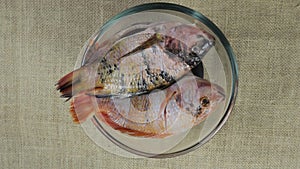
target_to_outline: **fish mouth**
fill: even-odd
[[[197,62],[197,63],[203,59],[206,54],[214,45],[214,41],[211,41],[202,37],[202,38],[193,45],[190,49],[189,56],[188,54],[187,61],[190,62]]]

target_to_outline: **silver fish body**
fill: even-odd
[[[63,97],[69,98],[82,91],[86,91],[87,94],[94,95],[98,97],[127,97],[147,93],[155,89],[160,89],[168,87],[187,73],[194,67],[198,65],[203,57],[214,44],[214,38],[204,31],[191,25],[178,24],[172,28],[172,24],[168,23],[155,26],[139,33],[125,37],[117,41],[113,45],[103,57],[98,57],[97,62],[85,65],[65,76],[59,81],[57,89],[61,92]]]

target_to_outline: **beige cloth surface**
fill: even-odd
[[[300,168],[300,55],[300,0],[275,1],[263,0],[248,1],[244,0],[230,0],[226,1],[218,0],[193,0],[171,1],[198,10],[213,21],[223,32],[230,42],[237,57],[239,68],[239,93],[235,107],[225,126],[219,131],[213,139],[197,150],[186,155],[170,159],[133,159],[117,156],[106,151],[94,144],[86,135],[80,126],[73,124],[68,112],[69,104],[65,104],[54,87],[55,82],[63,75],[73,69],[78,54],[85,41],[106,21],[117,13],[132,6],[150,1],[133,0],[127,1],[99,0],[38,0],[0,0],[0,7],[0,109],[0,168],[102,168],[124,168],[128,169],[137,168],[157,168],[161,169],[176,168]]]

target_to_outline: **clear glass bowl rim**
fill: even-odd
[[[125,16],[144,11],[155,10],[159,9],[164,10],[168,10],[180,12],[188,15],[198,20],[202,23],[206,25],[219,39],[221,43],[224,47],[228,55],[231,67],[232,79],[231,91],[229,101],[229,103],[223,116],[215,128],[205,137],[197,143],[185,149],[176,152],[159,154],[153,154],[139,151],[129,147],[122,143],[117,140],[108,133],[101,125],[95,117],[93,117],[95,122],[98,123],[98,128],[105,137],[118,146],[123,149],[134,154],[141,156],[153,158],[169,158],[185,154],[195,150],[210,140],[221,128],[227,120],[233,108],[236,99],[238,86],[238,69],[237,65],[236,58],[230,45],[228,41],[224,35],[218,27],[211,21],[202,14],[192,9],[177,4],[169,3],[164,3],[161,2],[157,3],[147,3],[132,7],[119,13],[106,22],[100,29],[98,34],[96,37],[94,42],[96,42],[101,35],[112,25],[121,18]],[[84,57],[82,61],[84,61]]]

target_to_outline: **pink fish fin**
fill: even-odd
[[[138,52],[146,49],[159,42],[163,40],[163,35],[156,33],[154,34],[147,40],[141,44],[137,47],[125,54],[119,58],[118,57],[118,61],[123,58]]]
[[[84,66],[80,68],[69,73],[60,79],[56,84],[56,89],[61,93],[61,97],[66,98],[67,98],[66,102],[76,94],[84,90],[87,90],[89,86],[87,78],[86,73],[88,70],[87,66]]]
[[[93,114],[94,110],[92,97],[83,93],[80,93],[74,97],[71,102],[70,109],[70,113],[73,119],[73,122],[77,124],[84,122],[88,118]]]
[[[109,126],[116,130],[120,131],[122,133],[132,136],[138,137],[153,138],[158,138],[163,137],[168,135],[169,134],[165,134],[149,133],[132,129],[124,127],[120,125],[111,119],[111,118],[108,112],[106,111],[102,111],[97,113],[96,112],[96,116],[99,120],[100,119],[106,123]],[[97,126],[99,126],[99,124],[96,124],[98,123],[94,121],[94,124]],[[115,112],[110,112],[113,113]]]
[[[151,105],[151,104],[150,100],[149,95],[139,95],[141,96],[136,96],[131,98],[130,101],[130,102],[134,108],[138,110],[139,111],[147,111]]]

